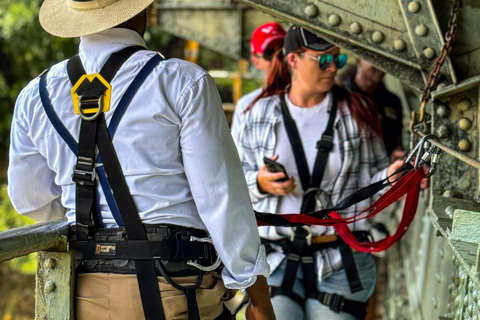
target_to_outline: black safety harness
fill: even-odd
[[[70,250],[75,251],[76,260],[80,262],[77,272],[108,272],[129,273],[130,268],[137,276],[145,318],[149,320],[165,318],[156,275],[161,275],[174,287],[184,292],[187,299],[188,318],[194,320],[200,319],[196,297],[196,291],[203,281],[203,271],[212,271],[218,268],[220,262],[212,243],[205,231],[177,226],[159,225],[143,225],[125,179],[123,172],[112,142],[115,133],[119,123],[136,93],[152,71],[163,58],[158,54],[154,55],[140,71],[127,89],[116,107],[108,127],[103,113],[108,110],[111,88],[110,83],[124,62],[134,53],[145,48],[138,46],[132,46],[112,54],[98,74],[87,76],[78,54],[67,62],[68,75],[73,87],[72,92],[76,111],[82,117],[78,144],[62,123],[55,112],[48,95],[46,71],[40,77],[40,97],[47,116],[57,131],[77,157],[77,161],[73,169],[72,179],[76,184],[76,222],[70,237]],[[103,228],[97,187],[99,181],[107,202],[119,228]],[[173,270],[177,276],[198,275],[198,282],[192,286],[180,286],[170,278],[169,270]]]
[[[342,296],[318,291],[316,285],[316,275],[314,261],[314,252],[329,248],[339,248],[351,291],[353,293],[363,290],[351,249],[341,238],[325,243],[312,244],[312,233],[309,227],[303,226],[292,230],[293,234],[290,239],[272,242],[272,244],[279,245],[287,255],[287,262],[284,279],[280,287],[273,287],[271,293],[272,297],[279,294],[289,296],[303,307],[304,300],[292,291],[298,268],[301,264],[303,273],[303,283],[305,288],[306,298],[313,298],[330,307],[331,310],[337,313],[341,311],[349,313],[355,316],[359,319],[363,319],[366,315],[367,303],[359,302],[346,299]],[[330,114],[326,128],[316,146],[318,150],[314,165],[312,174],[310,175],[304,150],[296,124],[288,109],[284,95],[281,96],[281,109],[285,126],[294,155],[304,194],[300,213],[306,214],[314,212],[316,203],[316,197],[319,192],[323,192],[320,187],[328,160],[329,154],[333,147],[334,125],[337,112],[337,103],[335,91],[333,89],[333,96],[330,108]],[[356,232],[356,236],[363,241],[369,241],[366,232]]]

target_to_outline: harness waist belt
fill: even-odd
[[[70,250],[76,252],[75,260],[91,260],[95,259],[116,260],[151,260],[158,259],[167,261],[182,262],[191,260],[199,262],[203,264],[212,264],[216,259],[216,252],[214,248],[210,243],[197,241],[206,238],[207,234],[206,231],[189,228],[171,227],[163,225],[146,225],[145,227],[148,240],[130,240],[126,238],[126,233],[124,228],[120,228],[98,229],[94,234],[92,239],[84,241],[76,241],[74,229],[71,235]]]

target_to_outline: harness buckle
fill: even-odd
[[[93,186],[95,185],[96,173],[95,168],[94,168],[90,171],[79,169],[78,170],[77,165],[76,164],[73,168],[73,172],[71,176],[73,181],[81,185]]]
[[[194,267],[202,271],[207,272],[212,271],[216,269],[220,266],[221,262],[220,255],[219,257],[217,253],[217,258],[215,262],[212,264],[208,266],[204,266],[200,264],[195,260],[187,260],[186,264]],[[190,242],[196,241],[199,242],[208,243],[212,245],[213,247],[213,241],[209,237],[201,238],[193,236],[190,236]]]
[[[307,245],[311,245],[312,241],[312,232],[310,227],[308,226],[302,226],[303,229],[307,231],[307,236],[306,234],[305,239],[307,243]],[[293,242],[296,236],[296,233],[294,229],[292,229],[292,232],[290,237],[290,241]]]
[[[343,308],[345,302],[345,298],[343,296],[335,294],[325,294],[324,298],[322,302],[325,305],[329,306],[331,310],[335,312],[335,313],[339,313]]]
[[[325,151],[329,151],[332,149],[333,145],[333,137],[328,135],[323,134],[321,138],[317,143],[316,145],[317,149],[320,149]]]

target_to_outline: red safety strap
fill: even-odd
[[[377,252],[385,250],[401,238],[408,228],[415,215],[417,206],[420,188],[420,182],[426,176],[422,168],[410,171],[406,174],[389,190],[369,207],[359,213],[347,218],[341,218],[337,212],[333,211],[329,213],[330,219],[321,219],[305,214],[289,214],[281,215],[282,218],[292,223],[307,225],[311,225],[334,226],[341,238],[355,250],[363,252]],[[407,197],[402,218],[395,234],[382,240],[370,243],[362,243],[358,241],[350,230],[347,225],[363,219],[371,218],[405,195],[407,193]],[[270,224],[257,220],[258,226],[265,226]]]

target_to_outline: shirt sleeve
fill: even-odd
[[[182,93],[182,96],[177,104],[181,121],[180,130],[180,141],[185,171],[197,209],[203,222],[210,233],[216,249],[224,264],[223,277],[225,284],[228,288],[241,289],[251,286],[256,280],[257,275],[269,275],[269,267],[266,259],[265,248],[261,245],[254,214],[238,154],[230,134],[217,89],[211,77],[204,75]]]
[[[55,173],[48,167],[47,160],[39,152],[30,137],[29,125],[27,119],[26,110],[39,101],[35,91],[31,88],[28,90],[24,90],[17,99],[11,129],[11,143],[9,153],[8,182],[8,193],[14,207],[20,214],[25,215],[37,221],[45,221],[59,219],[65,216],[65,210],[61,203],[61,188],[54,183]]]

